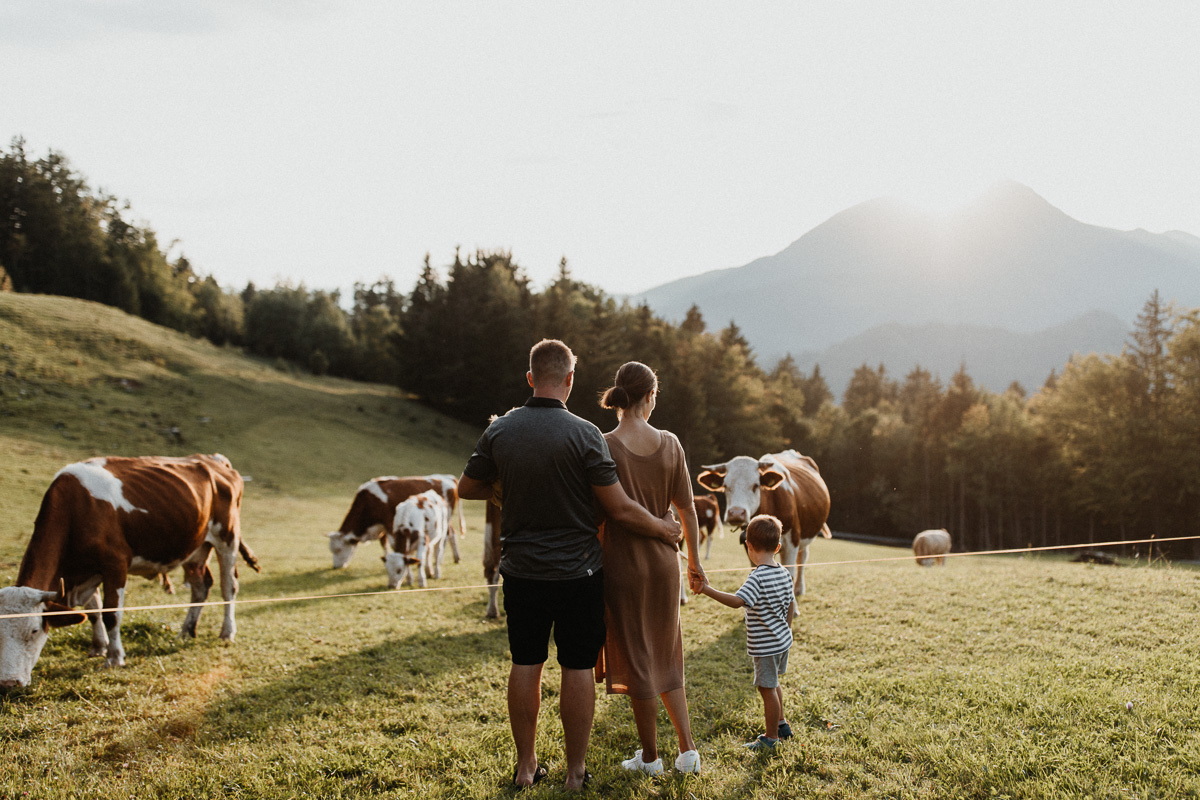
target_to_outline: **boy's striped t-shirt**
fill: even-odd
[[[744,610],[747,636],[747,652],[753,657],[776,655],[789,649],[793,640],[792,632],[787,620],[787,612],[794,599],[792,577],[785,568],[777,564],[758,565],[735,594],[745,602]]]

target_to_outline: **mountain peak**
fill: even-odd
[[[1029,187],[1014,180],[1003,180],[992,185],[967,206],[967,210],[976,213],[1001,215],[1005,217],[1031,215],[1040,215],[1051,213],[1057,216],[1067,217],[1067,215]]]

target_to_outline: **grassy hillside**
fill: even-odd
[[[600,698],[589,762],[599,797],[774,798],[1200,797],[1200,741],[1194,734],[1200,715],[1200,580],[1194,571],[1171,567],[1093,567],[1055,559],[970,557],[925,570],[908,563],[813,565],[795,626],[796,642],[784,683],[786,711],[798,736],[773,755],[750,756],[739,746],[762,726],[739,614],[700,597],[682,611],[691,715],[705,774],[650,779],[622,772],[618,763],[637,747],[632,717],[623,698]],[[434,592],[402,591],[312,602],[240,603],[238,641],[218,641],[219,613],[204,611],[197,640],[178,640],[181,609],[129,613],[123,627],[129,666],[108,672],[86,656],[88,634],[82,625],[53,633],[28,689],[0,694],[0,798],[292,798],[509,798],[513,754],[503,700],[508,663],[504,624],[484,620],[479,503],[470,503],[463,564],[449,563]],[[375,474],[459,470],[477,433],[441,420],[388,389],[293,375],[84,302],[0,294],[0,445],[9,456],[0,463],[0,581],[11,582],[42,491],[57,468],[84,455],[222,451],[252,480],[244,502],[244,532],[265,566],[261,576],[242,570],[242,601],[386,588],[377,549],[364,548],[344,571],[332,571],[323,532],[337,525],[357,483]],[[557,716],[557,666],[549,665],[538,747],[551,779],[522,797],[559,797],[564,765]],[[732,536],[717,542],[708,566],[718,587],[733,590],[744,574],[745,560]],[[841,541],[818,541],[812,548],[815,563],[896,554],[892,551]],[[172,603],[153,583],[134,578],[128,604]],[[660,715],[660,746],[668,760],[677,752],[665,715]],[[164,431],[177,424],[183,443]]]
[[[8,562],[24,548],[41,495],[56,471],[69,462],[96,455],[179,455],[196,452],[222,452],[247,477],[247,538],[254,542],[254,509],[263,501],[293,496],[336,496],[341,503],[364,479],[377,475],[460,471],[478,433],[407,400],[394,388],[296,374],[283,364],[273,365],[153,325],[103,305],[65,298],[0,293],[0,450],[13,456],[0,461],[0,562]],[[340,516],[311,522],[329,529],[340,523]]]

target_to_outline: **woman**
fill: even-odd
[[[607,637],[596,677],[604,676],[608,694],[629,694],[642,748],[622,766],[654,775],[664,772],[656,741],[657,698],[662,700],[678,736],[680,754],[674,764],[681,772],[699,772],[700,762],[691,733],[684,684],[682,640],[679,618],[680,584],[678,549],[656,538],[640,536],[609,519],[602,530]],[[603,393],[601,406],[618,411],[618,426],[605,435],[625,493],[656,516],[664,516],[673,505],[686,536],[689,582],[697,586],[705,576],[699,560],[698,528],[689,475],[682,446],[673,434],[653,428],[647,422],[656,404],[657,380],[653,371],[641,362],[628,362],[617,371],[614,385]]]

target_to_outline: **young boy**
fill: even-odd
[[[786,672],[789,649],[793,641],[791,625],[795,609],[793,584],[790,573],[775,561],[774,556],[780,549],[782,529],[780,521],[772,515],[759,515],[752,519],[746,528],[746,546],[749,559],[756,567],[734,595],[716,590],[705,579],[700,592],[732,608],[744,608],[747,637],[747,650],[754,663],[754,682],[763,700],[766,726],[765,733],[743,746],[753,750],[773,749],[780,739],[791,738],[792,732],[783,712],[783,698],[778,677]]]

